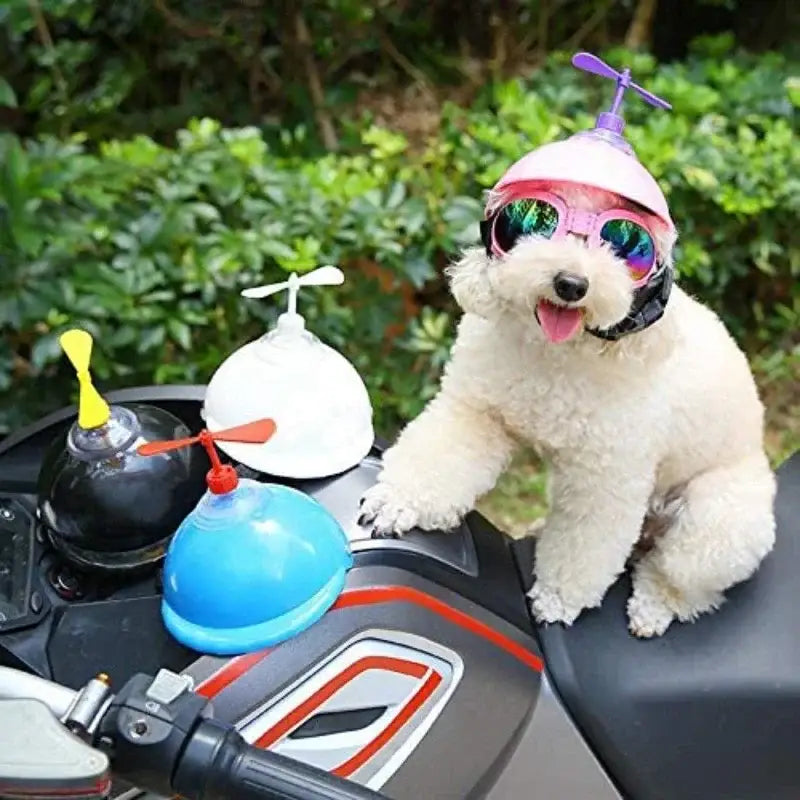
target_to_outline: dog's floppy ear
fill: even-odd
[[[486,250],[487,256],[492,256],[491,239],[491,229],[492,219],[483,219],[480,223],[480,230],[481,240]]]

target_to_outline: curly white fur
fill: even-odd
[[[385,455],[380,481],[364,496],[363,513],[380,533],[452,528],[497,481],[519,441],[532,445],[550,462],[550,515],[537,531],[535,583],[528,597],[538,621],[571,624],[584,609],[598,606],[632,554],[647,514],[667,520],[652,549],[635,564],[628,613],[630,631],[642,637],[662,634],[674,619],[688,621],[721,605],[725,589],[750,577],[774,544],[773,498],[776,484],[763,448],[763,409],[746,359],[715,314],[675,287],[663,318],[650,328],[610,343],[585,332],[558,345],[546,340],[533,312],[540,298],[558,301],[551,288],[555,272],[566,269],[589,279],[588,293],[580,303],[586,326],[604,328],[622,319],[630,306],[633,287],[625,267],[605,248],[589,248],[582,239],[570,237],[556,241],[522,240],[502,259],[488,259],[481,248],[470,249],[450,271],[452,292],[465,312],[438,394]],[[570,203],[595,212],[620,205],[620,199],[604,193],[561,186],[557,191]],[[674,238],[663,232],[657,244],[662,258],[670,258]]]

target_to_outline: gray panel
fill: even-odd
[[[364,673],[341,689],[332,699],[325,704],[325,711],[329,712],[373,707],[379,705],[394,706],[401,702],[407,694],[409,682],[415,680],[404,675],[390,674],[377,675],[370,673]]]
[[[461,629],[455,629],[445,624],[438,635],[441,641],[456,650],[464,662],[464,677],[448,706],[421,746],[382,791],[395,800],[477,800],[485,797],[504,769],[527,727],[538,701],[541,676],[502,650]],[[442,600],[526,647],[536,650],[533,640],[515,627],[482,608],[449,591],[424,579],[395,568],[374,568],[355,571],[352,581],[353,585],[399,585],[418,589]],[[489,741],[493,744],[491,759],[487,759]],[[533,796],[528,792],[515,800]]]
[[[545,673],[543,677],[539,702],[519,744],[496,783],[488,793],[486,800],[621,800],[621,797],[580,735],[555,694]]]

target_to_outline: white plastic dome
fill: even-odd
[[[235,460],[251,468],[270,475],[299,479],[321,478],[340,473],[358,464],[368,453],[374,440],[370,399],[363,381],[353,366],[345,357],[307,330],[303,319],[296,311],[296,293],[300,286],[341,283],[345,276],[335,267],[324,267],[299,278],[293,274],[286,283],[244,291],[247,297],[263,297],[285,288],[290,290],[289,311],[281,315],[274,330],[234,351],[217,369],[208,385],[203,413],[207,427],[212,432],[267,417],[275,420],[278,429],[267,445],[218,442],[219,447]]]

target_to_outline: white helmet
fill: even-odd
[[[288,281],[243,291],[244,297],[261,298],[285,289],[289,289],[289,306],[273,330],[233,352],[217,369],[207,387],[203,413],[207,427],[212,432],[266,417],[276,420],[277,431],[267,445],[221,442],[217,443],[231,458],[251,468],[270,475],[299,479],[321,478],[340,473],[356,465],[368,454],[374,440],[370,399],[363,381],[351,363],[341,354],[321,341],[305,328],[305,320],[295,311],[299,287],[310,285],[337,285],[343,283],[344,275],[337,267],[325,266],[300,277],[293,273]]]

